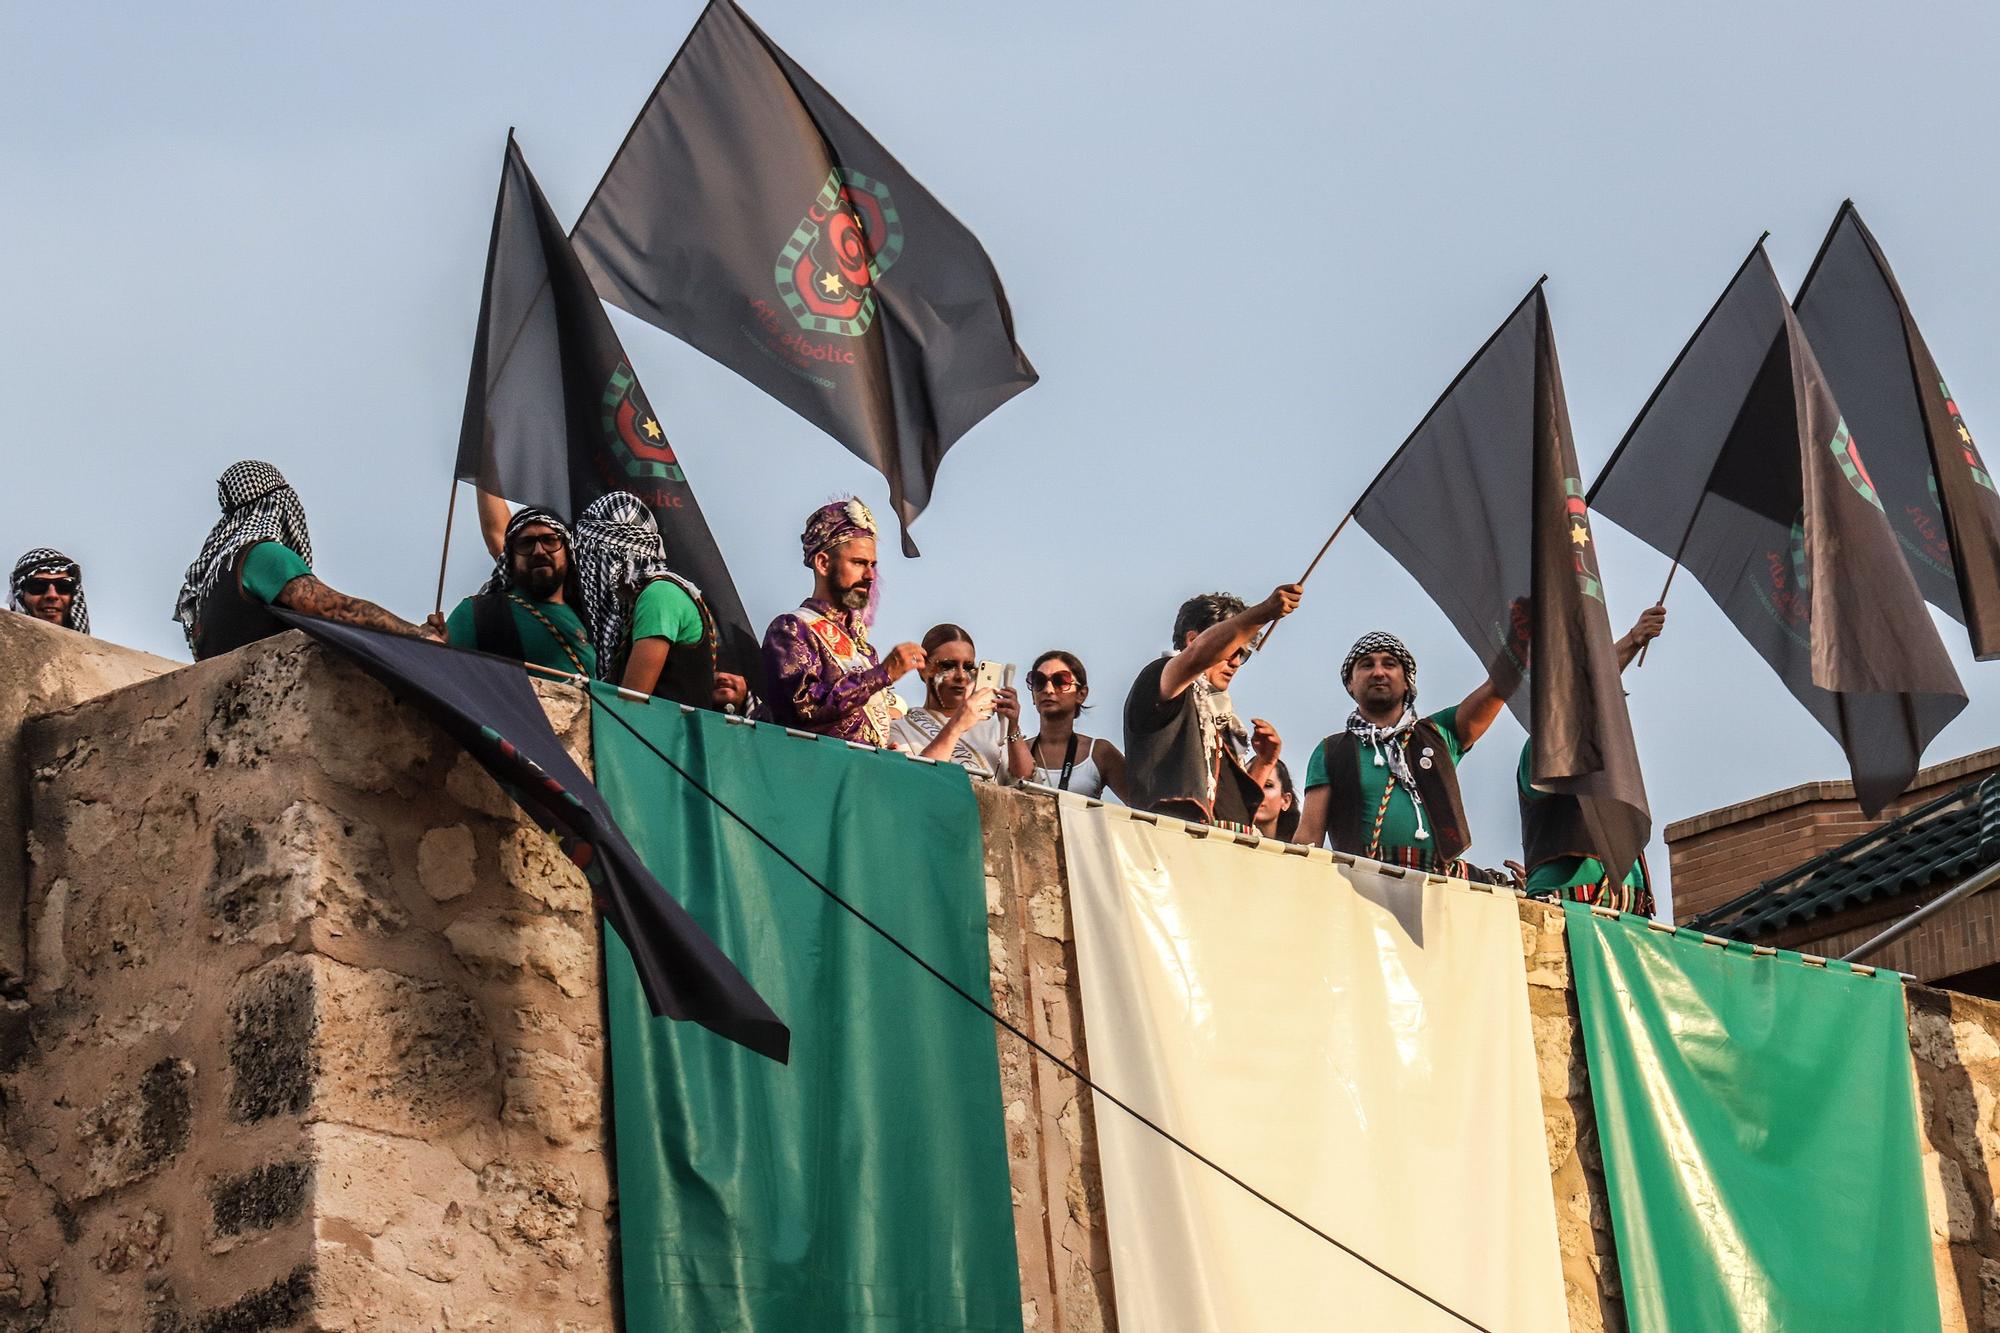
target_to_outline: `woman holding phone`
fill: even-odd
[[[1086,708],[1089,691],[1086,669],[1075,655],[1063,650],[1050,650],[1039,657],[1025,679],[1040,720],[1040,729],[1028,744],[1034,765],[1032,781],[1092,798],[1100,797],[1107,787],[1123,802],[1126,795],[1124,755],[1108,740],[1079,734],[1075,729],[1078,716]]]
[[[960,626],[948,623],[935,626],[921,640],[927,662],[919,673],[927,689],[923,705],[909,710],[891,726],[891,743],[924,758],[957,763],[976,774],[1019,780],[1031,772],[1034,764],[1019,726],[1019,700],[1012,687],[974,688],[979,665],[971,635]]]

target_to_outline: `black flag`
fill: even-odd
[[[503,163],[455,475],[514,502],[550,506],[574,522],[588,503],[613,489],[633,492],[653,511],[672,567],[699,587],[717,623],[723,664],[756,678],[757,644],[732,578],[697,503],[685,473],[564,233],[510,133]]]
[[[1623,877],[1651,835],[1651,821],[1609,623],[1545,297],[1539,283],[1464,368],[1354,508],[1356,520],[1418,580],[1491,672],[1500,678],[1529,666],[1516,655],[1525,616],[1532,670],[1509,704],[1533,736],[1533,781],[1538,790],[1577,797],[1595,850],[1615,882]]]
[[[632,127],[574,228],[574,245],[602,297],[727,365],[837,439],[886,477],[908,556],[917,554],[906,529],[928,503],[940,459],[957,438],[1038,377],[1015,342],[1011,314],[997,275],[979,242],[815,81],[728,0],[711,0]]]
[[[1591,490],[1596,509],[1690,570],[1798,699],[1840,744],[1849,762],[1859,804],[1872,817],[1909,785],[1929,741],[1966,706],[1966,697],[1901,552],[1858,443],[1849,430],[1760,242],[1677,359]],[[1754,745],[1759,727],[1719,701],[1714,726]]]
[[[349,657],[390,689],[419,707],[472,754],[536,822],[559,837],[563,852],[585,874],[597,909],[625,942],[653,1013],[698,1024],[780,1063],[788,1061],[790,1031],[683,907],[647,871],[592,783],[562,748],[519,663],[404,636],[308,617],[273,605],[278,618]]]
[[[1877,243],[1850,202],[1843,203],[1793,305],[1835,397],[1856,437],[1865,442],[1870,472],[1921,591],[1927,600],[1966,626],[1979,660],[2000,658],[2000,496]]]

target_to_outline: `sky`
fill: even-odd
[[[1112,735],[1128,681],[1166,642],[1180,600],[1216,588],[1255,600],[1299,570],[1457,370],[1544,271],[1582,465],[1592,476],[1761,231],[1787,286],[1797,284],[1842,198],[1852,196],[1884,247],[1973,431],[2000,430],[2000,250],[1991,244],[1990,73],[2000,10],[1971,4],[1389,5],[1127,3],[978,5],[745,0],[750,14],[983,240],[1006,284],[1020,341],[1043,378],[960,441],[944,462],[913,562],[884,544],[882,643],[915,638],[940,619],[967,625],[984,656],[1022,665],[1053,646],[1079,653],[1095,685],[1086,727]],[[80,559],[100,636],[184,659],[170,604],[215,511],[214,477],[237,457],[275,462],[303,495],[323,577],[414,619],[431,609],[498,169],[510,125],[558,214],[573,219],[699,10],[698,4],[40,5],[0,1],[0,547],[58,546]],[[830,497],[856,492],[887,518],[886,486],[833,440],[670,335],[612,315],[759,625],[810,591],[796,543],[805,514]],[[1666,637],[1626,679],[1658,836],[1669,821],[1802,781],[1845,775],[1840,753],[1690,579],[1675,583]],[[1409,577],[1351,525],[1233,693],[1241,709],[1278,725],[1294,773],[1351,707],[1336,679],[1340,656],[1367,629],[1399,632],[1417,654],[1425,706],[1453,703],[1476,683],[1473,655]],[[1479,863],[1517,854],[1517,725],[1505,715],[1461,768]],[[1615,634],[1659,594],[1668,561],[1601,519],[1597,527]],[[1993,742],[2000,675],[1941,622],[1972,703],[1926,755],[1934,762]],[[447,574],[447,603],[472,591],[487,565],[468,503],[460,503]]]

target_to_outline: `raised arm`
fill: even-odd
[[[1459,705],[1455,714],[1455,730],[1462,749],[1470,749],[1489,729],[1519,685],[1530,658],[1529,620],[1529,600],[1521,597],[1512,604],[1508,644],[1489,671],[1488,679],[1472,690]]]
[[[477,505],[482,535],[490,555],[497,559],[503,554],[505,533],[510,518],[510,512],[505,499],[480,489],[477,493]]]
[[[1666,613],[1663,605],[1655,605],[1644,612],[1632,628],[1616,645],[1619,667],[1621,671],[1627,668],[1646,645],[1663,632]]]
[[[1302,596],[1302,588],[1295,583],[1276,588],[1266,599],[1202,631],[1191,644],[1167,662],[1161,677],[1161,695],[1163,700],[1176,698],[1190,686],[1195,678],[1246,647],[1261,626],[1289,614],[1296,609]]]

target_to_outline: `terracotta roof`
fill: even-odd
[[[1689,928],[1752,942],[1782,929],[1842,913],[1849,909],[1956,883],[2000,858],[2000,778],[1986,778],[1960,787],[1757,886],[1741,896],[1689,921]]]

